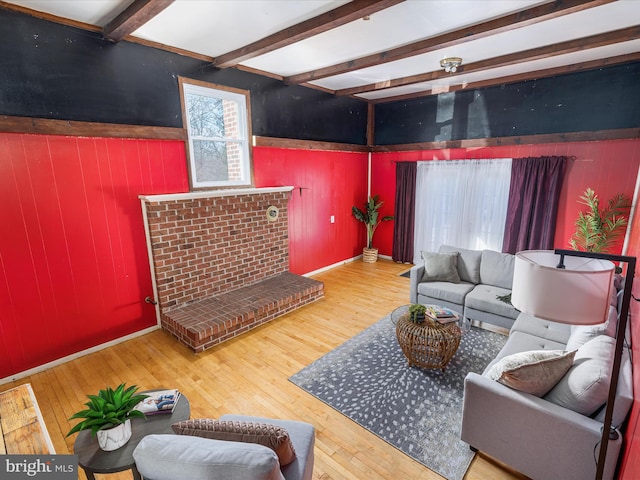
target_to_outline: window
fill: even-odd
[[[193,188],[202,188],[252,185],[251,154],[250,145],[249,92],[237,89],[184,79],[180,79],[182,95],[184,121],[188,134],[188,149],[191,184]]]
[[[439,161],[419,162],[417,167],[416,186],[416,214],[414,236],[414,263],[421,262],[421,251],[437,251],[440,245],[445,244],[463,248],[482,250],[487,249],[501,251],[507,210],[511,170],[511,159],[489,159],[483,160]]]

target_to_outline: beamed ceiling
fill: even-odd
[[[199,58],[219,68],[239,68],[281,79],[288,84],[302,84],[341,96],[348,95],[375,103],[462,89],[475,88],[545,77],[640,60],[640,0],[575,0],[555,1],[513,0],[86,0],[0,0],[0,7],[15,9],[51,20],[102,33],[107,42],[132,41]],[[454,73],[447,73],[439,65],[444,57],[462,57],[463,65]]]

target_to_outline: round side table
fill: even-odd
[[[160,414],[149,415],[145,418],[131,418],[132,435],[129,441],[122,447],[116,450],[108,452],[100,449],[96,437],[92,436],[90,429],[79,432],[74,444],[74,453],[78,455],[79,465],[84,471],[89,480],[95,480],[95,473],[104,474],[115,473],[131,469],[134,480],[141,480],[141,476],[137,470],[133,456],[133,452],[138,444],[147,434],[173,434],[171,427],[173,423],[189,419],[190,413],[190,404],[185,395],[181,394],[173,412],[169,414],[158,413]],[[140,392],[144,394],[150,391]]]

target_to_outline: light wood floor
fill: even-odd
[[[442,478],[289,382],[288,377],[391,312],[397,306],[408,303],[409,280],[398,275],[409,267],[381,259],[374,265],[358,261],[318,274],[315,278],[325,283],[325,298],[205,352],[196,355],[163,332],[159,330],[31,376],[14,383],[0,385],[0,391],[29,381],[32,385],[57,453],[72,453],[74,437],[64,438],[74,422],[66,420],[86,402],[86,394],[124,382],[146,388],[177,387],[190,399],[193,417],[216,417],[225,413],[237,413],[278,418],[299,419],[313,424],[317,428],[314,476],[315,480],[438,479]],[[524,478],[477,454],[465,478],[469,480],[520,480]],[[131,479],[130,473],[98,477],[112,480]]]

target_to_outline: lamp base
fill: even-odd
[[[619,437],[619,433],[617,429],[612,426],[609,429],[609,439],[612,440],[617,440]],[[601,433],[604,429],[604,425],[601,429]]]

